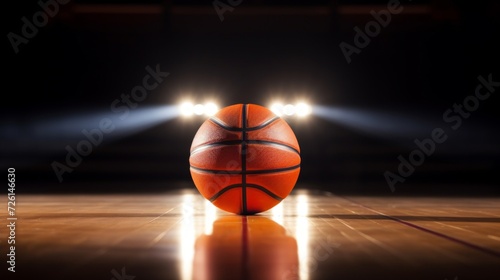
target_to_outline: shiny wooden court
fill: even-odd
[[[238,216],[218,211],[193,190],[184,190],[156,195],[147,194],[51,195],[18,195],[16,238],[16,273],[7,272],[6,259],[7,232],[4,225],[0,232],[2,268],[1,279],[126,279],[130,280],[181,279],[435,279],[496,279],[500,273],[500,198],[371,197],[355,196],[342,197],[330,193],[298,190],[270,211],[255,216]],[[3,210],[1,218],[6,223],[6,214]]]

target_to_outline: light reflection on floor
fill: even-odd
[[[500,272],[500,208],[500,198],[494,197],[469,198],[340,196],[319,191],[295,192],[271,211],[253,216],[240,216],[226,213],[216,209],[191,188],[166,194],[48,195],[23,195],[22,214],[17,228],[16,263],[20,265],[14,279],[67,279],[80,280],[117,278],[116,273],[126,273],[135,279],[162,280],[195,279],[257,279],[261,280],[322,279],[403,279],[410,280],[433,279],[496,279]]]
[[[299,194],[284,201],[269,211],[253,216],[238,216],[219,210],[213,205],[196,194],[187,193],[181,196],[181,210],[182,216],[179,235],[179,260],[181,276],[183,280],[200,279],[231,279],[235,277],[245,279],[308,279],[309,273],[308,263],[309,253],[309,241],[308,198],[306,194]],[[288,215],[294,219],[284,219]]]

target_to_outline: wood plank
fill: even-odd
[[[163,194],[54,195],[18,195],[16,234],[16,273],[6,274],[11,279],[24,279],[38,277],[45,279],[118,279],[124,273],[140,279],[395,279],[489,279],[500,272],[500,257],[477,248],[484,248],[493,253],[500,251],[500,219],[500,198],[360,197],[342,197],[327,193],[297,191],[272,210],[253,216],[237,216],[217,210],[192,189]],[[0,260],[5,264],[7,231],[4,226],[0,233],[2,254]],[[0,219],[6,222],[7,214],[2,210]],[[2,196],[0,203],[6,205],[6,199]],[[0,275],[7,273],[5,265]]]

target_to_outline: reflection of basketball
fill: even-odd
[[[261,212],[272,208],[288,195],[294,187],[300,171],[300,150],[296,137],[287,123],[264,107],[252,104],[237,104],[222,109],[213,117],[204,122],[193,139],[190,158],[191,174],[194,182],[201,194],[219,208],[236,214],[249,214]]]
[[[298,279],[298,262],[297,242],[293,237],[288,235],[284,227],[273,221],[261,216],[239,217],[234,215],[219,217],[213,224],[213,229],[210,235],[203,234],[196,238],[192,279],[215,280],[235,279],[258,280],[283,280]]]

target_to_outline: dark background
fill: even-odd
[[[493,80],[499,81],[499,4],[494,1],[401,1],[403,12],[392,16],[392,21],[348,64],[339,47],[341,41],[353,44],[354,26],[362,28],[373,19],[369,11],[386,9],[387,1],[244,1],[231,12],[224,13],[224,21],[220,21],[211,1],[74,1],[62,6],[59,13],[15,54],[6,36],[4,40],[4,84],[0,126],[1,130],[1,168],[16,167],[18,192],[138,192],[163,191],[180,187],[194,187],[190,180],[188,160],[191,141],[203,119],[176,119],[125,137],[110,137],[59,183],[51,167],[53,161],[64,162],[66,145],[75,145],[83,136],[69,138],[55,135],[49,139],[40,139],[30,130],[41,120],[62,120],[76,114],[109,113],[112,101],[141,83],[145,66],[158,64],[171,75],[138,107],[175,104],[186,95],[199,100],[214,95],[222,106],[238,103],[268,104],[274,96],[293,101],[297,98],[305,98],[318,105],[383,112],[395,117],[411,116],[416,120],[430,120],[430,125],[418,138],[429,137],[433,127],[447,126],[442,120],[443,112],[473,93],[478,83],[477,77],[493,74]],[[400,153],[406,157],[414,148],[415,135],[386,136],[374,135],[311,116],[308,120],[289,120],[301,145],[303,165],[298,187],[323,189],[340,193],[367,194],[392,194],[383,176],[386,170],[396,172]],[[498,173],[500,149],[498,90],[466,119],[460,129],[449,133],[449,140],[443,144],[403,183],[397,185],[395,194],[476,195],[500,195]],[[23,15],[29,18],[40,9],[36,1],[9,1],[4,9],[4,33],[20,33]]]

